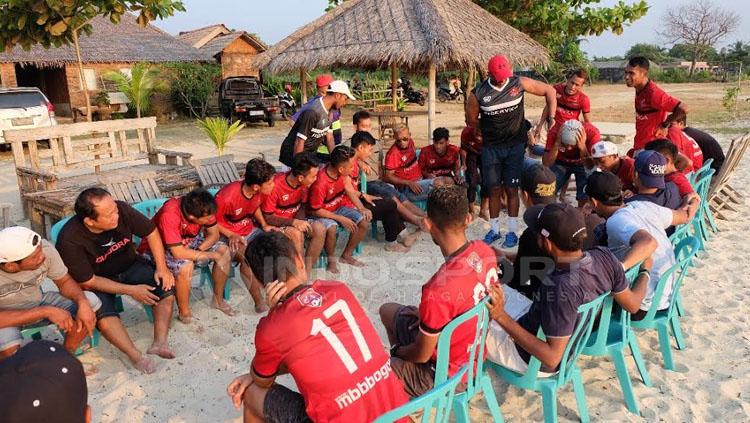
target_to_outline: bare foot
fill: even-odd
[[[167,359],[172,359],[176,357],[173,352],[170,348],[166,343],[160,343],[154,342],[151,347],[147,350],[147,354],[157,355],[162,358]]]
[[[141,372],[145,374],[151,374],[156,371],[156,367],[154,362],[150,359],[142,355],[141,359],[133,363],[134,367]]]
[[[334,260],[330,260],[329,258],[327,265],[326,270],[334,274],[338,274],[339,272],[339,268],[338,270],[337,262]]]
[[[178,320],[182,323],[187,325],[192,323],[193,317],[191,312],[186,313],[188,314],[178,314]]]
[[[408,248],[409,247],[410,247],[418,240],[419,236],[419,231],[412,233],[403,237],[401,241],[404,246]]]
[[[90,364],[92,365],[84,365],[84,374],[87,378],[88,377],[92,376],[98,372],[98,368],[96,365]]]
[[[224,313],[229,316],[234,316],[237,312],[231,308],[231,306],[222,299],[218,300],[214,298],[211,303],[211,306],[216,309]]]
[[[353,257],[347,257],[341,256],[340,261],[346,264],[348,264],[357,267],[365,267],[367,266],[363,263],[357,260]]]
[[[392,242],[394,243],[387,243],[384,247],[385,251],[391,252],[404,253],[409,252],[410,248],[397,242]]]
[[[260,314],[265,312],[269,309],[267,305],[263,303],[259,303],[261,304],[256,304],[254,308],[256,313]]]

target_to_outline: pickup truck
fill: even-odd
[[[222,116],[233,122],[240,120],[244,122],[258,122],[263,121],[267,122],[269,127],[273,127],[275,123],[274,115],[280,111],[279,102],[277,97],[265,97],[259,79],[253,76],[243,76],[239,77],[230,77],[223,80],[219,87],[219,106]]]

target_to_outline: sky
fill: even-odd
[[[174,35],[181,31],[194,29],[218,23],[222,23],[231,29],[243,30],[259,34],[262,40],[271,44],[276,43],[303,25],[322,15],[328,0],[182,0],[188,12],[180,13],[163,21],[155,22],[156,26]],[[649,0],[650,9],[647,15],[625,29],[621,35],[605,33],[597,37],[590,37],[582,43],[582,48],[590,57],[623,55],[634,43],[665,44],[656,34],[663,16],[670,4],[680,4],[681,0]],[[739,7],[745,0],[711,0],[724,9],[734,9],[741,17],[740,27],[723,41],[723,46],[739,39],[750,43],[750,7]],[[618,0],[602,0],[601,5],[606,6],[616,4]],[[627,4],[634,0],[625,0]]]

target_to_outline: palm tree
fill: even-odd
[[[139,119],[142,114],[150,109],[151,103],[150,104],[151,97],[155,92],[164,90],[167,86],[160,77],[160,71],[154,66],[144,63],[138,63],[133,66],[129,76],[121,71],[110,71],[103,76],[114,83],[117,89],[125,94],[136,111],[136,115]]]
[[[196,125],[211,139],[215,146],[219,156],[223,155],[225,147],[232,139],[245,125],[239,120],[230,125],[226,119],[219,117],[214,118],[210,117],[204,118],[206,119],[196,121]]]

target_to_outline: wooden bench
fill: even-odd
[[[235,181],[239,180],[240,176],[237,167],[233,161],[234,155],[224,155],[221,156],[198,160],[192,160],[190,165],[194,166],[198,174],[202,187],[205,188],[219,187]]]
[[[733,211],[738,211],[735,205],[739,204],[742,196],[733,188],[729,184],[735,170],[742,160],[746,151],[750,145],[750,133],[737,139],[733,140],[727,152],[725,160],[720,170],[713,178],[708,196],[708,199],[711,210],[717,218],[725,220],[728,218],[723,212],[726,210]]]
[[[113,176],[109,175],[100,177],[100,181],[110,193],[114,199],[124,201],[131,204],[163,197],[162,193],[156,182],[157,172],[146,172],[144,173],[138,172],[125,176]]]

